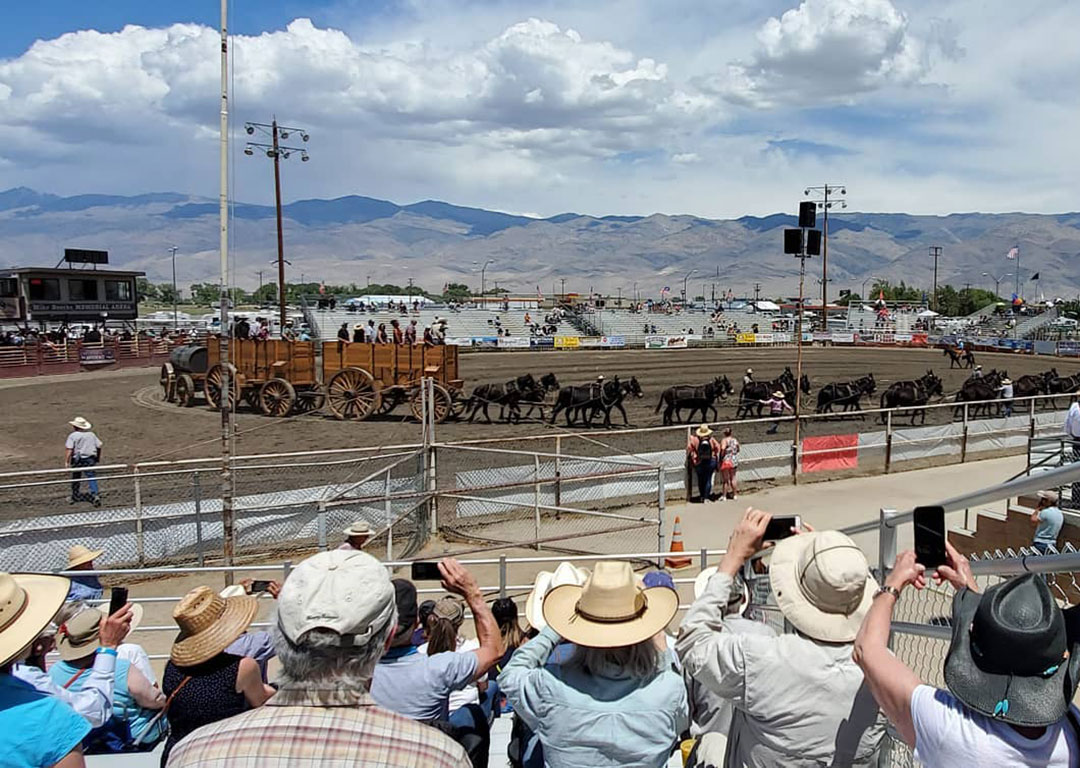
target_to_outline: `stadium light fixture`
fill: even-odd
[[[804,196],[813,196],[816,203],[823,209],[824,219],[824,224],[822,228],[822,267],[821,296],[823,329],[828,330],[828,275],[827,271],[828,263],[828,221],[830,208],[836,205],[845,210],[847,206],[846,200],[837,201],[831,198],[838,193],[842,196],[846,196],[846,185],[838,184],[826,184],[818,186],[809,186],[804,189]]]

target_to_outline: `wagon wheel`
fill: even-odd
[[[433,397],[434,419],[435,423],[443,423],[450,415],[453,409],[453,399],[450,393],[439,384],[433,384]],[[413,417],[418,421],[422,421],[422,387],[417,387],[410,400],[410,405]]]
[[[324,391],[321,386],[316,385],[312,387],[297,391],[296,395],[297,397],[294,412],[300,414],[310,413],[321,410],[326,405],[326,396]]]
[[[292,411],[297,399],[295,389],[289,381],[281,378],[274,378],[263,384],[258,393],[259,406],[264,415],[275,417],[285,417]]]
[[[170,362],[166,362],[161,366],[160,381],[163,391],[164,400],[167,402],[174,402],[176,395],[176,377],[174,368]]]
[[[327,386],[327,400],[336,418],[361,420],[365,419],[378,409],[381,399],[379,390],[374,379],[367,371],[357,368],[345,368],[333,375]]]
[[[405,390],[400,386],[395,385],[380,391],[381,399],[378,408],[376,412],[381,415],[389,414],[406,399]]]
[[[224,376],[222,364],[215,364],[208,370],[204,383],[204,392],[209,406],[213,409],[219,409],[222,401],[222,385]],[[229,402],[230,408],[234,409],[240,393],[240,388],[236,368],[230,363],[226,363],[229,370],[229,379],[230,389]]]
[[[196,386],[193,377],[186,373],[182,373],[176,378],[175,389],[175,398],[178,404],[182,407],[190,407],[193,403],[196,391]]]
[[[451,415],[456,419],[460,418],[465,412],[469,404],[469,399],[461,394],[461,390],[450,390],[451,398],[452,402],[451,407]]]
[[[261,389],[257,387],[250,387],[242,390],[241,394],[243,399],[247,406],[254,410],[259,410],[261,407],[259,394]]]

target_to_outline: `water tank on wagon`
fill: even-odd
[[[174,347],[170,352],[170,361],[176,372],[196,373],[205,374],[208,368],[208,350],[206,346],[193,344]]]

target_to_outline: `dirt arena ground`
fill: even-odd
[[[68,420],[77,414],[89,419],[105,444],[105,463],[212,456],[218,452],[219,415],[202,406],[183,409],[162,401],[157,369],[148,369],[0,381],[0,412],[4,415],[0,438],[0,458],[5,471],[61,466]],[[562,385],[587,382],[599,375],[639,378],[645,397],[626,402],[631,426],[660,426],[662,415],[653,413],[662,389],[673,384],[700,384],[719,374],[727,374],[737,391],[743,370],[752,366],[759,381],[779,375],[785,365],[796,366],[793,348],[656,350],[626,350],[462,354],[461,371],[468,390],[480,383],[505,381],[520,373],[555,373]],[[358,423],[342,422],[318,414],[275,420],[242,408],[237,415],[239,454],[412,443],[420,440],[420,429],[402,405],[396,413]],[[892,348],[816,348],[804,350],[804,370],[810,375],[813,391],[803,409],[813,411],[817,389],[827,382],[851,379],[873,371],[880,392],[895,380],[915,378],[930,368],[944,378],[946,394],[955,393],[970,372],[950,368],[941,351]],[[565,428],[535,422],[513,425],[447,422],[436,429],[440,441],[550,434]],[[984,369],[1005,368],[1013,378],[1055,367],[1062,374],[1080,371],[1080,361],[1004,354],[978,354]],[[825,434],[837,431],[836,421],[809,423],[804,434]],[[767,424],[748,424],[739,429],[743,441],[759,439]],[[734,418],[736,396],[718,405],[719,420]],[[950,417],[946,410],[931,411],[926,423],[942,423]],[[873,429],[873,420],[847,422],[849,430]]]

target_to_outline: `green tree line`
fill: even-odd
[[[881,296],[888,302],[902,302],[921,303],[925,300],[942,315],[954,317],[968,315],[989,305],[1004,301],[992,291],[970,287],[958,289],[949,284],[939,285],[935,304],[930,297],[930,291],[909,285],[902,281],[894,285],[887,281],[876,281],[865,298],[853,292],[839,299],[837,303],[847,306],[850,302],[875,301]]]

